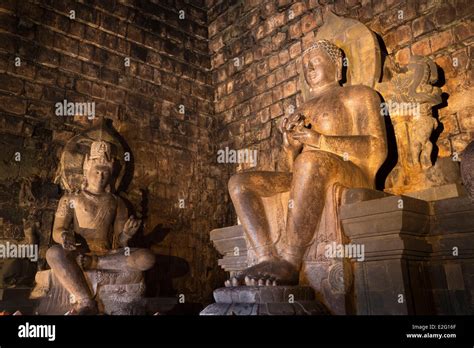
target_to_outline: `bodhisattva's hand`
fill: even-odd
[[[61,239],[62,240],[61,244],[63,248],[63,249],[73,251],[71,250],[76,250],[76,243],[74,235],[66,231],[61,233]]]
[[[133,236],[138,230],[141,224],[141,220],[137,219],[136,219],[132,214],[127,221],[124,226],[123,233],[124,233],[129,236]]]
[[[321,134],[314,130],[309,128],[304,127],[304,125],[299,125],[294,128],[294,129],[291,135],[292,135],[293,139],[294,139],[304,144],[318,148],[320,147],[321,135]]]

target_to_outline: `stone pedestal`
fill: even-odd
[[[139,315],[152,314],[158,312],[163,313],[171,310],[177,302],[176,298],[144,298],[145,285],[142,272],[104,272],[103,271],[85,271],[86,278],[93,292],[94,298],[97,302],[101,313],[109,315]],[[69,311],[74,303],[74,299],[70,297],[68,292],[64,289],[50,270],[38,272],[36,276],[36,285],[29,298],[36,299],[38,304],[35,310],[38,314],[61,315]]]
[[[474,206],[467,197],[461,197],[430,202],[404,196],[390,196],[383,198],[341,206],[341,219],[345,232],[352,244],[360,244],[365,246],[365,260],[361,262],[353,261],[355,306],[357,314],[373,314],[382,315],[407,314],[474,314],[473,298],[474,276]]]
[[[466,195],[466,191],[464,187],[457,183],[451,183],[453,184],[448,184],[436,187],[433,187],[415,192],[405,193],[403,194],[417,199],[428,201],[434,201],[450,199],[451,198],[462,197]]]
[[[307,286],[264,286],[260,287],[246,286],[241,286],[237,287],[219,288],[214,291],[214,299],[217,302],[206,307],[199,315],[323,315],[330,314],[326,307],[319,302],[315,297],[313,289]]]

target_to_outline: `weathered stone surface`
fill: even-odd
[[[109,315],[134,315],[153,314],[157,312],[164,313],[170,311],[177,303],[177,298],[143,298],[145,286],[143,276],[140,272],[125,274],[115,274],[111,276],[102,275],[98,275],[96,271],[87,271],[86,276],[94,291],[94,295],[103,313]],[[36,285],[29,297],[36,303],[33,311],[39,314],[54,315],[60,315],[64,314],[71,309],[71,304],[74,303],[68,292],[64,289],[51,272],[51,270],[37,272],[36,278]]]
[[[427,201],[431,201],[446,200],[446,199],[458,197],[466,195],[466,192],[464,187],[457,183],[442,185],[435,188],[428,188],[423,190],[406,193],[407,196]]]
[[[255,286],[241,286],[237,287],[229,287],[216,289],[214,292],[214,298],[217,303],[228,303],[232,302],[243,303],[259,303],[282,302],[287,302],[290,297],[295,301],[311,301],[315,299],[314,291],[311,287],[297,286],[265,286],[259,287]]]
[[[314,291],[311,287],[293,286],[265,286],[261,287],[246,286],[230,287],[216,289],[214,292],[215,303],[207,306],[199,315],[325,315],[330,314],[326,307],[322,305],[319,301],[315,299]]]
[[[341,208],[342,221],[346,235],[351,239],[351,243],[364,244],[365,258],[363,262],[353,262],[357,314],[473,314],[471,287],[474,271],[472,265],[473,261],[474,207],[467,196],[428,202],[404,196],[394,196],[375,200],[344,205]],[[403,205],[394,205],[395,202],[400,203],[400,198]]]

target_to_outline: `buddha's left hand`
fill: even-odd
[[[297,127],[296,127],[291,134],[292,138],[299,141],[304,144],[318,148],[320,147],[321,134],[314,130],[301,125]]]
[[[122,232],[129,236],[133,236],[138,230],[140,226],[141,222],[141,220],[137,219],[132,215],[131,215],[125,224]]]

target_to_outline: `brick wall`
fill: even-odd
[[[444,95],[444,103],[438,110],[440,125],[434,136],[437,141],[439,156],[449,156],[455,151],[460,153],[473,137],[474,127],[472,93],[473,70],[472,66],[474,26],[472,20],[474,9],[474,2],[465,0],[405,0],[319,0],[292,1],[286,0],[256,1],[251,0],[238,2],[216,0],[209,3],[209,35],[215,95],[216,123],[221,130],[220,147],[243,148],[253,148],[259,151],[258,169],[275,170],[279,164],[281,137],[276,127],[283,115],[288,114],[289,108],[299,106],[302,101],[297,80],[296,60],[311,43],[322,22],[322,10],[328,6],[338,15],[359,20],[380,36],[385,44],[387,53],[396,63],[406,64],[412,54],[424,55],[433,59],[441,67],[440,82]],[[235,170],[245,169],[249,166],[241,166]]]
[[[159,260],[157,277],[161,286],[160,294],[166,296],[175,292],[185,294],[187,301],[209,301],[211,292],[222,280],[217,265],[217,256],[209,241],[209,229],[227,224],[224,209],[225,190],[215,184],[220,177],[219,168],[212,165],[210,158],[215,152],[211,143],[213,123],[213,92],[207,36],[207,14],[203,4],[196,0],[190,4],[179,0],[165,1],[86,1],[82,3],[71,1],[11,1],[0,4],[0,192],[0,215],[4,224],[21,230],[21,219],[27,215],[28,209],[17,204],[20,184],[24,178],[38,177],[44,182],[53,182],[61,152],[66,141],[92,123],[85,117],[55,117],[55,103],[66,99],[73,102],[96,102],[96,116],[109,118],[131,148],[134,159],[134,174],[125,196],[137,207],[146,205],[145,233]],[[40,211],[42,244],[47,244],[55,208]],[[21,153],[21,161],[15,161],[15,152]],[[20,66],[14,65],[17,57],[22,61]],[[125,64],[125,58],[130,58],[130,67]],[[70,18],[71,10],[75,11],[75,19]],[[180,19],[180,10],[184,10],[184,19]],[[180,209],[180,198],[185,205]],[[155,285],[150,291],[159,291]]]

